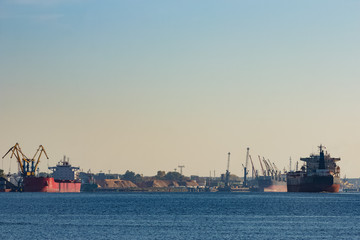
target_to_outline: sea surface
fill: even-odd
[[[173,240],[178,239],[360,239],[360,194],[348,193],[329,194],[325,193],[0,193],[0,239],[169,239]]]

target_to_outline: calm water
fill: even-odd
[[[360,239],[360,194],[331,194],[277,193],[77,193],[57,194],[35,193],[2,193],[0,197],[1,210],[0,215],[0,239],[291,239]]]

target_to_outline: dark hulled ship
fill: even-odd
[[[287,192],[287,187],[286,178],[285,174],[279,174],[275,176],[258,176],[252,181],[251,182],[252,188],[251,186],[251,191],[262,192]]]
[[[324,148],[321,144],[319,147],[319,155],[313,154],[308,157],[299,159],[305,163],[301,168],[301,171],[291,172],[287,173],[287,188],[288,192],[338,192],[340,187],[340,167],[336,165],[336,162],[340,161],[340,158],[333,158],[326,152],[324,152]]]
[[[287,192],[286,174],[282,173],[279,170],[276,166],[275,163],[271,163],[270,160],[265,160],[265,158],[261,159],[259,155],[259,162],[262,170],[260,174],[257,170],[255,170],[253,162],[251,158],[250,156],[250,158],[253,170],[253,174],[252,175],[256,177],[249,181],[250,189],[251,191],[262,192]]]

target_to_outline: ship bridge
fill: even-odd
[[[302,158],[300,158],[300,160],[305,162],[306,164],[307,172],[310,173],[315,172],[319,169],[320,163],[320,155],[311,154],[310,157]],[[338,158],[334,158],[330,156],[331,155],[326,152],[324,154],[324,169],[326,169],[334,173],[336,172],[336,166],[337,168],[336,162],[340,161],[342,159]],[[321,149],[324,147],[320,146],[320,151],[324,151]]]
[[[79,171],[79,167],[72,167],[69,162],[70,161],[66,161],[66,157],[64,155],[64,159],[57,164],[56,167],[49,167],[49,169],[53,171],[53,173],[52,175],[55,180],[60,180],[71,181],[75,180],[75,173],[78,169]]]

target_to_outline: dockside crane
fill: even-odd
[[[272,163],[276,173],[276,175],[280,173],[280,172],[274,162]]]
[[[263,167],[260,155],[258,155],[258,157],[262,171],[263,176],[266,176],[266,172]]]
[[[229,186],[229,180],[230,174],[229,170],[230,158],[230,151],[228,154],[227,168],[225,178],[225,187],[228,188]]]
[[[251,156],[250,154],[249,157],[252,167],[252,177],[253,179],[255,175],[256,178],[257,176],[258,178],[257,173],[254,166]]]
[[[7,154],[11,152],[11,154],[10,158],[12,158],[14,155],[16,159],[17,159],[19,171],[23,174],[24,173],[23,170],[24,170],[23,161],[27,161],[28,158],[23,154],[21,149],[18,143],[15,144],[15,145],[8,150],[2,158],[3,160]]]
[[[22,151],[19,144],[17,143],[12,147],[8,150],[8,152],[1,158],[5,158],[11,151],[11,155],[10,157],[11,159],[14,155],[16,159],[17,159],[19,171],[20,171],[23,177],[31,176],[35,176],[35,173],[38,168],[39,162],[40,164],[40,159],[42,155],[43,152],[47,159],[49,159],[45,150],[43,146],[41,144],[39,147],[33,157],[34,158],[28,158]]]
[[[244,168],[244,177],[243,186],[246,187],[247,187],[247,178],[248,170],[247,170],[249,155],[249,146],[247,149],[246,160]]]
[[[267,172],[267,176],[271,176],[271,168],[269,164],[265,159],[263,156],[263,161],[265,165]]]
[[[40,162],[40,159],[43,152],[44,154],[48,160],[50,158],[48,157],[46,152],[43,146],[41,145],[40,145],[33,157],[32,160],[33,162],[37,158],[35,166],[33,170],[34,171],[33,176],[36,170],[38,170],[38,166]]]
[[[271,174],[271,169],[268,162],[266,161],[264,157],[263,156],[263,160],[262,158],[264,165],[265,163],[266,170],[266,174],[267,172],[266,176],[270,176]]]
[[[268,161],[272,176],[275,175],[275,170],[272,164],[268,158],[267,161]]]
[[[275,163],[273,161],[273,165],[276,172],[275,173],[275,177],[276,179],[280,178],[281,172],[282,171],[279,171]]]

